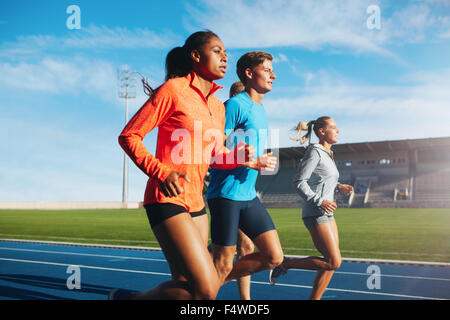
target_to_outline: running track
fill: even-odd
[[[170,279],[170,271],[161,251],[139,250],[124,247],[90,246],[68,245],[60,243],[32,242],[0,239],[0,300],[104,300],[112,288],[121,288],[135,290],[145,290],[154,286],[163,281]],[[336,271],[328,288],[324,294],[323,300],[407,300],[450,299],[450,264],[443,263],[438,265],[388,264],[384,261],[376,260],[363,262],[356,259],[344,259],[340,269]],[[280,278],[277,286],[271,286],[268,282],[268,272],[261,272],[252,276],[251,295],[253,300],[303,300],[308,298],[315,272],[304,270],[290,270],[287,275]],[[218,295],[218,300],[239,300],[236,282],[232,281],[223,286]],[[77,279],[80,285],[77,289]]]

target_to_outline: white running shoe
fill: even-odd
[[[270,271],[269,278],[271,285],[275,285],[276,281],[277,281],[278,277],[287,273],[287,270],[284,268],[283,263],[281,264]]]

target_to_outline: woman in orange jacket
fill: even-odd
[[[135,164],[149,177],[144,198],[144,204],[151,227],[171,268],[173,278],[146,292],[132,293],[121,290],[114,290],[109,297],[114,299],[215,299],[221,284],[207,247],[208,237],[208,220],[202,194],[203,182],[210,165],[219,168],[231,168],[240,165],[257,166],[257,162],[248,160],[252,155],[254,148],[241,145],[232,151],[224,150],[224,139],[225,110],[223,103],[213,95],[221,87],[213,81],[224,78],[228,61],[224,45],[217,35],[210,31],[201,31],[191,35],[182,47],[177,47],[171,50],[166,59],[166,82],[155,90],[151,90],[151,94],[148,100],[128,123],[119,137],[119,143]],[[158,126],[158,136],[155,156],[148,152],[142,141],[146,134]]]

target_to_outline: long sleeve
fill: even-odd
[[[170,95],[157,92],[155,97],[149,99],[133,117],[124,128],[118,139],[120,145],[130,158],[145,174],[162,182],[165,180],[172,170],[166,166],[158,159],[148,151],[143,143],[144,136],[166,120],[171,115],[173,108],[173,99]]]
[[[297,173],[294,179],[294,185],[298,194],[307,202],[312,205],[319,206],[323,203],[323,199],[320,194],[313,191],[308,184],[308,180],[310,179],[313,172],[317,166],[319,162],[320,158],[319,154],[317,150],[309,149],[301,160],[298,168]]]

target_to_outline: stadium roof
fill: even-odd
[[[442,137],[440,138],[410,139],[406,140],[377,141],[373,142],[348,143],[344,144],[337,144],[333,146],[333,151],[340,154],[345,153],[352,153],[356,154],[363,153],[383,153],[397,151],[405,151],[424,148],[437,148],[445,147],[450,148],[450,137]],[[305,147],[291,147],[287,148],[279,148],[279,154],[280,158],[297,158],[303,156],[306,149]]]

